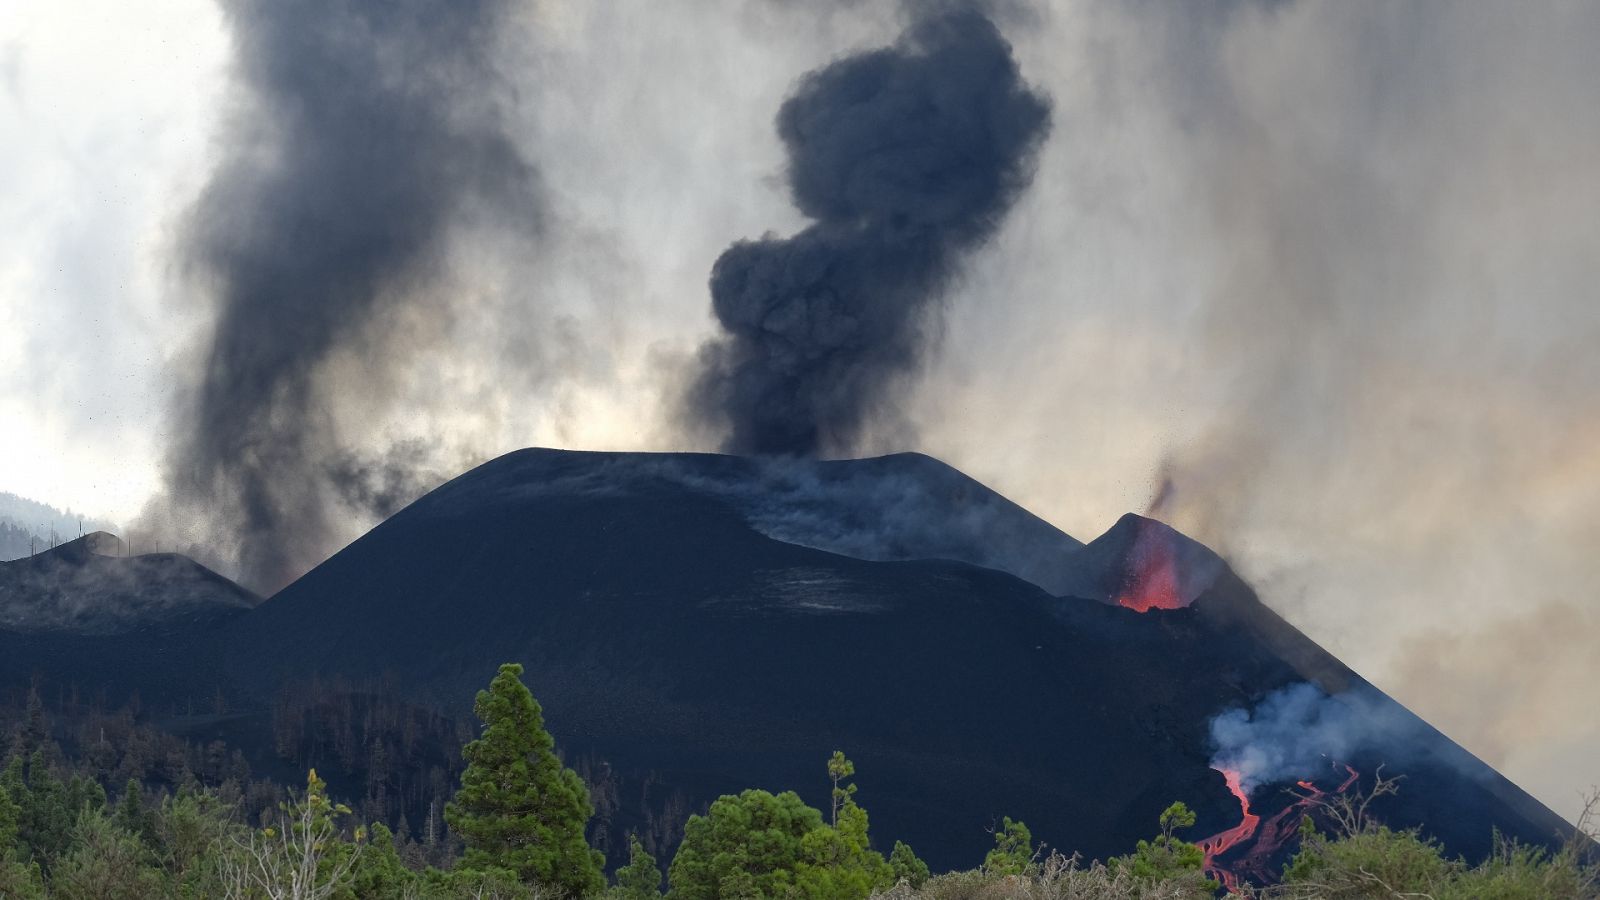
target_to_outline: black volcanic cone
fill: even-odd
[[[1544,843],[1567,830],[1557,816],[1366,683],[1260,603],[1237,576],[1205,549],[1152,520],[1126,519],[1087,548],[946,466],[917,455],[825,463],[699,455],[578,453],[527,449],[478,467],[419,500],[254,610],[180,638],[0,642],[0,675],[91,673],[109,689],[140,689],[151,704],[222,691],[241,710],[267,711],[282,685],[316,677],[387,683],[402,697],[466,719],[473,695],[504,661],[520,661],[563,753],[604,775],[608,808],[596,837],[615,849],[628,829],[642,831],[670,856],[673,826],[720,794],[750,787],[797,790],[814,805],[826,804],[825,759],[837,748],[851,755],[879,845],[906,839],[937,869],[977,865],[1001,816],[1023,819],[1048,845],[1104,859],[1149,836],[1163,807],[1181,799],[1199,811],[1194,838],[1237,825],[1240,807],[1212,763],[1211,719],[1308,681],[1392,723],[1344,762],[1370,774],[1379,763],[1407,776],[1401,793],[1378,812],[1393,826],[1425,825],[1453,853],[1482,857],[1493,832]],[[1142,613],[1115,605],[1111,595],[1140,560],[1140,534],[1168,540],[1180,584],[1201,584],[1182,567],[1211,567],[1188,607]],[[1289,805],[1278,784],[1263,784],[1251,798],[1263,818]],[[1084,585],[1086,596],[1061,596],[1038,585]],[[272,759],[272,738],[263,736],[251,759]]]
[[[1004,815],[1024,819],[1048,844],[1104,858],[1149,835],[1164,805],[1182,799],[1201,811],[1196,836],[1237,824],[1238,806],[1210,764],[1210,717],[1309,678],[1329,689],[1370,690],[1410,725],[1352,764],[1406,772],[1406,789],[1385,812],[1396,826],[1425,823],[1456,853],[1486,853],[1493,829],[1540,842],[1564,827],[1548,810],[1364,683],[1272,613],[1216,557],[1180,545],[1178,559],[1213,566],[1191,608],[1143,613],[1078,598],[1059,598],[1011,574],[949,560],[869,561],[774,540],[752,526],[751,497],[727,486],[761,476],[749,461],[720,457],[527,451],[504,456],[449,483],[368,534],[227,630],[235,676],[265,696],[279,679],[316,671],[357,677],[391,673],[409,693],[461,714],[500,661],[520,660],[564,750],[607,760],[618,773],[682,787],[697,804],[742,787],[794,788],[819,805],[826,798],[823,761],[836,748],[855,758],[878,840],[907,839],[936,866],[973,866],[991,840],[986,830]],[[1112,541],[1078,551],[1068,537],[1062,549],[1090,584],[1127,560],[1095,555]],[[876,478],[915,482],[920,457],[828,464],[874,471]],[[1263,791],[1257,807],[1269,813],[1287,802]]]

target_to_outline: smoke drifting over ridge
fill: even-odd
[[[471,217],[493,217],[497,226],[531,240],[543,215],[539,177],[503,129],[502,115],[509,88],[494,67],[495,41],[509,14],[505,0],[404,0],[374,4],[350,0],[226,0],[226,17],[234,40],[238,106],[226,122],[223,155],[185,225],[185,257],[214,305],[215,325],[199,355],[200,379],[182,415],[165,467],[167,493],[147,515],[172,527],[198,519],[211,552],[236,558],[243,582],[271,591],[326,555],[340,498],[359,501],[381,480],[384,505],[393,507],[393,477],[374,474],[344,432],[361,427],[340,414],[339,402],[382,405],[392,371],[407,360],[407,341],[429,341],[448,323],[447,252],[452,229]]]
[[[710,280],[713,309],[727,336],[701,348],[702,371],[690,390],[689,413],[710,426],[729,426],[723,449],[736,453],[816,454],[849,450],[870,418],[878,428],[894,427],[891,401],[902,379],[915,372],[938,328],[937,303],[965,254],[987,241],[1030,178],[1035,151],[1049,129],[1049,104],[1023,82],[1011,50],[994,24],[974,6],[924,9],[895,46],[851,56],[808,74],[777,115],[777,128],[789,155],[788,177],[794,204],[815,223],[792,237],[738,242],[717,260]]]

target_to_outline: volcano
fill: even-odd
[[[127,556],[124,542],[107,532],[94,532],[25,558],[0,563],[0,631],[23,633],[118,634],[137,630],[195,626],[211,623],[255,606],[261,599],[233,582],[180,554],[162,553]]]
[[[1086,546],[937,460],[915,454],[829,462],[687,454],[590,453],[531,449],[495,459],[432,491],[257,607],[201,624],[141,652],[138,635],[126,636],[114,662],[83,672],[81,660],[107,639],[88,636],[0,668],[99,680],[98,689],[228,694],[236,707],[263,716],[286,684],[310,678],[384,684],[410,701],[462,719],[501,661],[519,661],[564,754],[603,776],[602,846],[627,846],[615,835],[637,829],[665,852],[684,813],[740,788],[795,789],[813,805],[826,805],[825,758],[837,748],[856,760],[861,800],[880,841],[907,840],[937,869],[979,863],[1001,816],[1023,819],[1048,845],[1101,858],[1129,851],[1174,799],[1197,809],[1195,834],[1230,837],[1208,846],[1214,868],[1284,852],[1299,798],[1288,791],[1354,789],[1344,772],[1405,774],[1404,789],[1376,809],[1392,827],[1422,826],[1454,853],[1481,858],[1495,831],[1539,844],[1562,839],[1571,829],[1547,808],[1388,698],[1264,606],[1221,558],[1158,521],[1130,515]],[[1384,711],[1389,726],[1348,758],[1248,792],[1214,765],[1209,723],[1225,709],[1251,706],[1275,690],[1303,684]]]

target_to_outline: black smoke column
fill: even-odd
[[[166,471],[170,519],[202,534],[213,551],[235,563],[245,584],[273,591],[327,554],[343,475],[329,467],[349,460],[347,444],[371,439],[337,417],[335,396],[381,408],[385,375],[406,363],[409,348],[384,338],[397,321],[439,323],[449,291],[440,289],[451,227],[466,216],[496,215],[532,232],[540,214],[538,180],[501,127],[502,100],[512,93],[493,65],[493,49],[509,19],[510,0],[222,0],[235,51],[236,103],[223,133],[222,156],[188,222],[184,238],[189,263],[215,306],[216,323]],[[334,382],[326,365],[336,355],[356,358],[357,377]]]
[[[930,321],[963,256],[989,239],[1031,177],[1034,154],[1049,129],[1049,103],[1023,83],[1009,46],[989,18],[972,7],[942,11],[917,18],[895,46],[843,59],[805,76],[777,116],[778,131],[787,148],[793,202],[816,223],[787,240],[772,236],[732,245],[715,263],[710,282],[714,313],[727,335],[702,349],[701,370],[689,393],[690,412],[704,424],[729,429],[724,446],[729,452],[810,455],[850,449],[868,420],[882,413],[904,378],[915,371],[938,323]]]

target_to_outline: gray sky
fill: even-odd
[[[1123,2],[1008,3],[1001,21],[1028,79],[1054,100],[1054,124],[1032,186],[950,293],[939,346],[902,400],[917,446],[903,447],[904,429],[864,438],[861,453],[919,448],[963,468],[1084,540],[1173,484],[1161,516],[1225,552],[1290,621],[1558,810],[1573,815],[1580,790],[1600,779],[1600,719],[1591,691],[1600,678],[1600,430],[1600,152],[1600,8],[1588,3]],[[901,24],[892,3],[616,3],[529,3],[497,63],[517,87],[506,128],[539,169],[550,208],[537,249],[482,222],[455,229],[444,289],[471,299],[439,329],[408,337],[376,403],[362,388],[361,346],[325,361],[328,416],[345,447],[380,455],[399,444],[439,473],[527,444],[600,449],[710,449],[716,436],[687,432],[673,414],[685,362],[713,332],[706,286],[710,265],[732,241],[805,226],[788,199],[773,117],[798,76],[844,53],[892,41]],[[162,461],[214,306],[178,264],[181,227],[213,168],[232,94],[228,28],[207,0],[13,0],[0,7],[0,489],[130,523],[162,487]],[[195,523],[163,522],[165,540],[187,546],[225,541]],[[370,525],[370,513],[343,509],[322,555]]]

